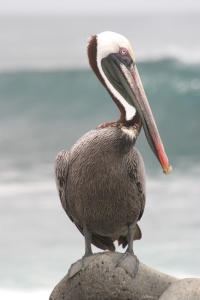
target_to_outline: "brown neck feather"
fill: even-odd
[[[128,121],[124,120],[126,121],[120,121],[120,119],[116,122],[110,122],[103,124],[99,125],[99,129],[100,128],[104,129],[102,128],[113,127],[119,127],[123,126],[128,127],[133,127],[135,131],[139,132],[138,133],[137,136],[138,136],[140,132],[142,127],[142,123],[141,118],[140,118],[138,113],[136,113],[136,114],[133,118],[132,120]]]

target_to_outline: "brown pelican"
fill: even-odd
[[[126,252],[115,263],[116,265],[125,260],[124,267],[129,273],[130,257],[134,257],[133,248],[133,239],[141,239],[141,232],[137,223],[143,215],[145,204],[145,174],[143,161],[141,155],[134,146],[142,126],[149,144],[161,165],[165,174],[169,174],[172,169],[169,163],[138,73],[133,52],[129,42],[124,36],[111,32],[104,32],[91,37],[88,46],[88,56],[90,65],[93,71],[110,95],[120,111],[120,117],[118,121],[103,124],[87,133],[74,144],[70,151],[63,150],[56,156],[55,165],[56,183],[62,205],[66,213],[85,237],[85,254],[82,262],[84,266],[84,259],[92,255],[91,243],[103,250],[115,251],[114,241],[117,240],[124,248],[128,245]]]

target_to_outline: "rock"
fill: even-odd
[[[153,269],[140,262],[137,274],[132,278],[122,267],[114,267],[113,262],[115,255],[119,255],[115,252],[105,252],[103,253],[94,254],[96,257],[88,266],[84,271],[81,271],[69,279],[67,274],[57,285],[50,296],[49,300],[79,300],[86,299],[99,300],[97,299],[106,300],[118,299],[123,300],[144,300],[142,299],[158,300],[159,298],[170,285],[177,282],[178,280],[171,276],[164,274]]]
[[[190,278],[188,279],[183,279],[173,283],[163,294],[159,299],[160,300],[200,300],[200,279]]]

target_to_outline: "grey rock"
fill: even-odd
[[[163,294],[159,299],[160,300],[200,300],[200,279],[194,278],[189,278],[187,279],[183,279],[173,283]]]
[[[114,299],[127,300],[143,300],[147,299],[154,300],[158,300],[159,298],[172,283],[175,283],[179,280],[169,275],[164,274],[153,269],[140,262],[137,274],[132,278],[122,267],[114,267],[113,261],[116,255],[119,255],[115,252],[105,252],[103,253],[94,254],[96,257],[88,266],[84,271],[80,271],[74,276],[69,279],[67,275],[58,283],[52,292],[49,299],[52,300],[80,300],[84,299],[103,300],[110,300]]]

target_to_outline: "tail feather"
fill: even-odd
[[[124,249],[127,246],[128,242],[128,235],[124,236],[120,236],[118,239],[118,243],[119,247],[121,244]],[[135,233],[134,240],[140,240],[142,237],[142,233],[140,228],[138,224],[136,222],[136,228]]]
[[[92,244],[93,244],[97,247],[103,250],[108,250],[113,252],[115,251],[115,247],[113,242],[111,238],[102,236],[96,234],[92,234]]]
[[[92,234],[92,244],[99,248],[103,250],[108,250],[113,252],[115,251],[115,247],[112,239],[108,237],[103,236],[93,233]],[[83,235],[83,230],[82,226],[79,225],[75,223],[76,226]],[[73,221],[72,217],[71,220]]]
[[[93,233],[92,234],[92,244],[99,248],[103,250],[108,250],[114,252],[115,250],[115,246],[112,239],[108,237],[103,236]],[[121,244],[124,249],[127,245],[128,243],[128,237],[127,235],[125,236],[120,236],[118,239],[118,243],[119,247]],[[136,224],[136,228],[135,233],[134,240],[138,240],[142,238],[142,234],[140,228],[138,224]],[[83,227],[75,223],[76,226],[83,235]],[[72,218],[69,218],[73,221],[71,222],[74,222]]]

